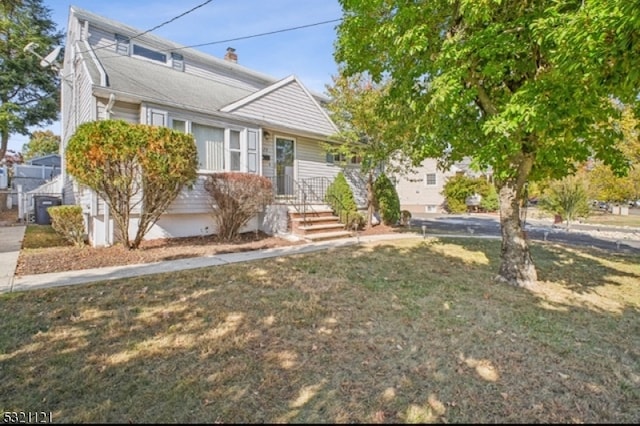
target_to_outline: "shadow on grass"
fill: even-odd
[[[533,246],[545,290],[559,289],[555,300],[547,301],[544,292],[534,293],[493,283],[500,246],[498,241],[455,238],[352,246],[315,253],[75,287],[7,294],[0,297],[0,358],[4,380],[0,395],[5,410],[52,410],[54,420],[62,422],[145,422],[390,423],[631,422],[638,419],[639,295],[619,292],[633,286],[626,279],[640,278],[637,260],[543,245]],[[581,281],[588,275],[587,287],[608,301],[580,301]],[[597,257],[589,274],[580,275],[591,256]]]

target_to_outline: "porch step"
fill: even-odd
[[[308,234],[303,237],[313,242],[351,237],[352,233],[349,231],[343,230],[344,231],[327,232]]]
[[[344,224],[334,221],[332,223],[312,224],[308,224],[308,221],[306,224],[293,227],[293,230],[298,232],[305,236],[312,234],[316,234],[326,232],[331,232],[344,230]]]

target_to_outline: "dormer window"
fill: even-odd
[[[128,37],[119,34],[115,34],[116,44],[116,53],[124,55],[129,55],[129,49],[130,41]]]
[[[184,59],[183,55],[173,52],[171,53],[172,63],[172,67],[177,70],[182,71],[184,71]]]
[[[133,44],[133,55],[141,56],[142,57],[163,63],[167,63],[167,55],[158,51],[153,50],[136,44]]]

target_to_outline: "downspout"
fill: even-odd
[[[112,108],[115,102],[115,94],[113,93],[111,93],[109,97],[109,99],[105,109],[105,117],[106,119],[110,119],[111,118]]]

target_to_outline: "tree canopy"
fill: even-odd
[[[549,177],[559,178],[576,170],[576,165],[592,156],[600,159],[618,172],[625,173],[629,163],[615,143],[623,134],[613,123],[621,117],[619,102],[636,105],[640,80],[640,2],[620,0],[563,1],[493,0],[432,0],[424,2],[409,2],[389,0],[341,0],[345,17],[339,27],[335,56],[347,75],[366,72],[376,81],[390,80],[387,115],[402,122],[411,133],[403,149],[418,159],[435,156],[448,165],[469,155],[479,169],[492,168],[500,196],[503,243],[501,264],[498,278],[515,285],[528,286],[535,283],[537,276],[523,231],[519,213],[527,182]]]
[[[63,34],[56,29],[54,22],[50,18],[50,11],[41,0],[0,1],[0,160],[6,154],[10,134],[28,134],[30,126],[52,123],[57,118],[59,107],[59,79],[55,70],[40,67],[40,58],[23,50],[27,44],[34,43],[34,48],[43,56],[62,42]]]
[[[25,160],[50,154],[56,154],[59,152],[60,136],[56,135],[50,130],[44,131],[34,131],[31,135],[29,142],[23,145],[22,152]]]

